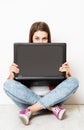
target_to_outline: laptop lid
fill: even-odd
[[[53,81],[60,80],[60,81],[65,79],[66,77],[65,73],[61,73],[59,70],[59,68],[66,60],[66,43],[14,43],[14,61],[17,65],[18,64],[20,70],[19,74],[15,75],[15,79],[18,80],[24,80],[31,81],[32,83],[36,81],[37,83],[37,81],[49,83]]]

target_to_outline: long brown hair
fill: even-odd
[[[44,31],[48,33],[48,42],[52,43],[51,42],[51,35],[49,27],[47,24],[48,23],[42,22],[36,22],[34,23],[33,23],[30,29],[29,36],[29,42],[33,43],[31,42],[33,42],[32,39],[33,36],[36,31]]]

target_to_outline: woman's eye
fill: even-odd
[[[48,40],[48,38],[43,38],[43,40]]]
[[[38,36],[37,38],[34,39],[39,40]]]

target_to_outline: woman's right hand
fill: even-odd
[[[19,73],[19,69],[17,64],[13,63],[12,64],[9,69],[10,74],[9,75],[8,79],[14,79],[14,73],[18,74]]]

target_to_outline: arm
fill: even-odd
[[[64,72],[66,72],[66,77],[68,77],[66,78],[71,77],[70,67],[68,63],[66,62],[63,64],[62,65],[59,69],[59,71]]]
[[[10,80],[14,79],[14,73],[18,74],[19,73],[19,69],[17,64],[13,63],[12,64],[9,69],[10,74],[9,75],[7,79]]]

